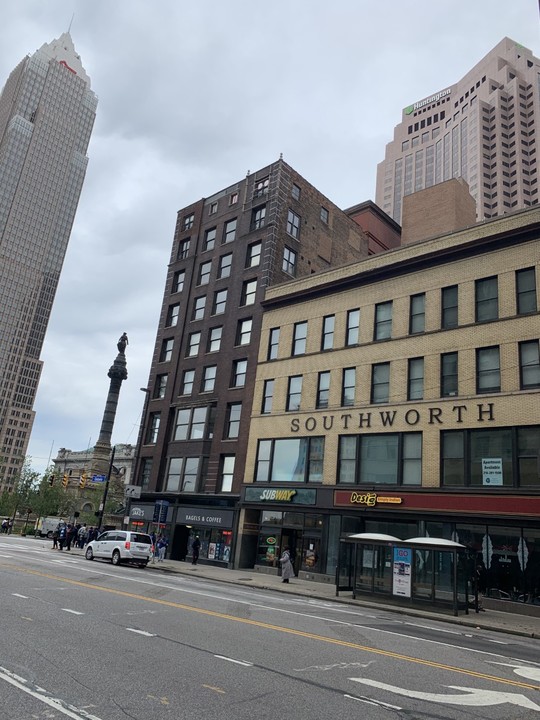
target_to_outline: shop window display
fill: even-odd
[[[210,561],[229,562],[230,558],[232,538],[232,531],[219,528],[205,528],[193,527],[190,531],[188,542],[188,557],[191,558],[192,554],[192,542],[198,535],[201,543],[199,554],[199,560],[204,559]]]

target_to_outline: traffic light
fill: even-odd
[[[87,474],[86,472],[82,472],[84,473],[80,476],[79,487],[80,489],[84,489],[86,485],[87,481]]]
[[[48,478],[47,483],[48,481],[48,485],[52,487],[54,484],[55,477],[54,475],[50,475]]]
[[[68,485],[69,481],[69,477],[68,473],[64,473],[62,483],[62,485],[65,489]]]

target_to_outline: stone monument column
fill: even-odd
[[[125,352],[129,340],[125,331],[117,343],[118,354],[108,372],[110,380],[110,385],[105,406],[99,437],[94,447],[92,459],[92,474],[108,476],[111,457],[111,439],[121,386],[122,382],[127,378],[127,366]]]

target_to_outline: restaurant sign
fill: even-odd
[[[335,505],[359,505],[369,507],[374,507],[378,505],[397,504],[401,504],[403,499],[399,496],[393,496],[383,495],[373,492],[362,492],[337,490],[335,493],[334,501]]]
[[[292,504],[315,505],[317,497],[315,489],[296,489],[279,487],[273,488],[247,487],[245,491],[244,501],[252,503],[277,503]]]

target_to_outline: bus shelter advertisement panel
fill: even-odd
[[[395,547],[393,561],[393,595],[411,598],[411,578],[412,556],[412,548],[405,548]]]

